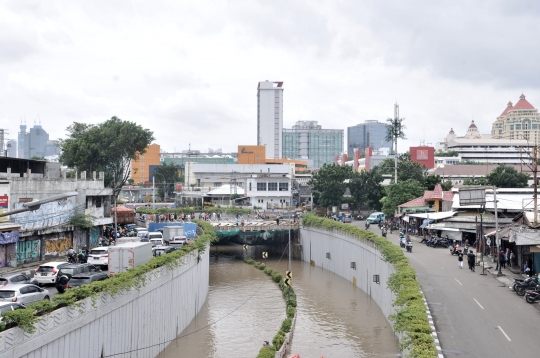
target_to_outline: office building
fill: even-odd
[[[151,177],[151,173],[150,166],[160,166],[160,144],[150,144],[146,149],[146,153],[139,156],[138,160],[131,160],[131,177],[135,183],[143,183],[149,181]]]
[[[18,134],[18,157],[24,159],[29,159],[33,157],[43,158],[46,156],[45,151],[46,145],[49,140],[49,136],[47,132],[42,128],[41,124],[35,124],[27,133],[27,128],[26,124],[20,124],[20,131]]]
[[[257,106],[257,145],[262,145],[266,146],[266,155],[271,159],[277,159],[282,158],[282,140],[283,118],[283,82],[273,82],[265,81],[258,84],[257,97],[258,101]]]
[[[266,158],[266,146],[242,145],[238,145],[238,164],[278,164],[293,163],[295,166],[295,172],[301,172],[307,170],[308,165],[308,161],[306,161],[295,159],[282,158],[280,159],[270,159]]]
[[[17,158],[17,141],[12,139],[10,141],[9,139],[6,146],[7,152],[7,157],[16,158]]]
[[[340,129],[324,129],[319,125],[317,121],[299,121],[290,129],[283,129],[283,157],[287,158],[304,160],[308,160],[308,169],[316,168],[320,168],[325,164],[329,164],[333,163],[336,156],[340,156],[343,151],[344,134],[344,130]]]
[[[515,139],[526,140],[532,145],[538,145],[540,142],[540,115],[533,105],[527,101],[525,96],[523,93],[518,101],[514,106],[511,101],[507,105],[503,112],[497,118],[493,124],[491,134],[493,138]]]
[[[348,157],[352,157],[354,154],[354,149],[357,148],[361,150],[370,147],[375,151],[379,150],[381,148],[391,148],[393,147],[391,142],[386,140],[387,126],[386,124],[375,120],[368,120],[363,123],[347,128],[347,151]]]

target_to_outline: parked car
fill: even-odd
[[[187,244],[187,240],[186,236],[176,236],[169,242],[169,246],[170,246],[176,249],[180,249],[182,247]]]
[[[66,289],[71,288],[77,287],[97,281],[105,280],[109,277],[107,273],[103,272],[88,272],[72,276],[66,285]]]
[[[352,223],[352,215],[349,213],[340,213],[339,220],[340,222],[347,223]]]
[[[108,266],[108,257],[109,247],[97,247],[90,250],[88,257],[88,263],[90,263],[101,268],[105,267],[106,269]]]
[[[0,302],[0,315],[1,315],[7,312],[13,311],[15,310],[27,308],[22,304],[14,302]],[[2,321],[2,317],[0,316],[0,321]]]
[[[60,268],[70,264],[67,262],[50,262],[40,266],[35,270],[35,274],[34,278],[40,286],[47,284],[54,284],[57,278],[57,274]]]
[[[58,292],[61,293],[65,292],[66,286],[70,280],[72,276],[82,274],[87,274],[93,272],[101,272],[101,270],[92,264],[86,263],[84,264],[72,264],[65,266],[61,268],[57,275],[57,281],[55,285]]]
[[[34,278],[30,278],[30,277],[23,273],[17,273],[13,274],[5,275],[1,277],[0,278],[0,286],[5,286],[9,284],[33,284],[37,285],[38,281]]]
[[[175,251],[175,248],[170,246],[155,246],[153,250],[154,252],[154,256],[160,256]]]
[[[26,304],[43,300],[50,300],[50,294],[48,290],[44,289],[32,284],[11,284],[6,286],[5,286],[0,289],[0,301],[18,302],[19,303]]]

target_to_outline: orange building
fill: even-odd
[[[302,160],[282,158],[280,159],[266,159],[266,146],[248,145],[238,145],[238,164],[277,164],[294,163],[296,172],[307,170],[307,162]]]
[[[146,152],[144,155],[140,155],[138,161],[132,160],[131,165],[131,178],[137,183],[143,183],[149,181],[150,173],[150,166],[154,167],[160,165],[160,144],[151,144],[146,148]]]

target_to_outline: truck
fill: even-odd
[[[165,243],[169,243],[174,237],[181,236],[185,236],[185,230],[183,226],[165,226],[162,228],[163,236],[163,240]]]
[[[116,239],[116,244],[122,244],[130,242],[139,242],[141,241],[141,237],[121,237]]]
[[[131,268],[134,268],[151,260],[153,256],[152,251],[152,244],[149,242],[129,242],[114,246],[109,248],[109,256],[108,260],[109,276],[123,272]]]

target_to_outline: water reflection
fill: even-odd
[[[159,358],[186,357],[194,358],[221,357],[255,357],[264,340],[271,340],[279,328],[285,316],[285,305],[279,288],[261,271],[233,258],[234,254],[244,254],[240,246],[219,246],[216,250],[231,256],[210,259],[210,287],[207,301],[199,314],[181,334],[179,339],[173,342],[160,354]],[[367,295],[347,281],[327,271],[300,261],[293,261],[293,282],[298,302],[298,315],[291,353],[299,353],[302,358],[317,357],[396,357],[398,353],[394,334],[379,308]],[[287,260],[278,263],[277,259],[268,259],[268,265],[284,273],[287,268]],[[213,246],[212,253],[216,252]]]

